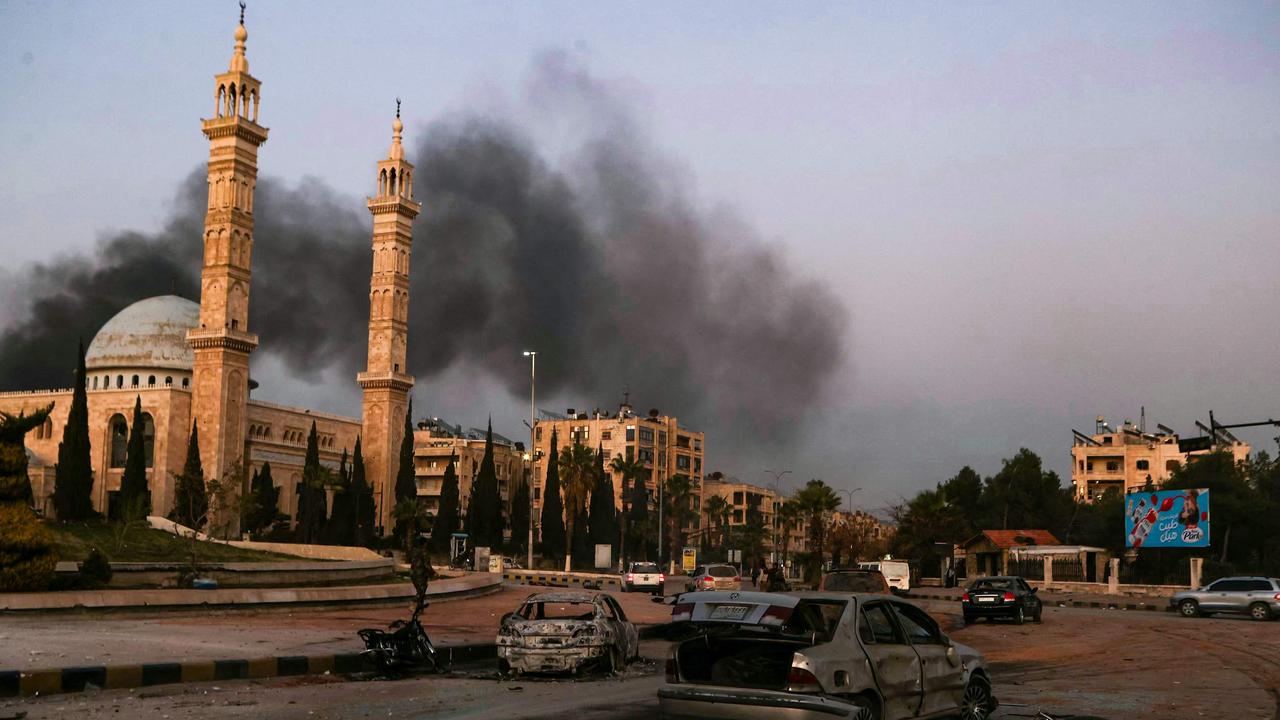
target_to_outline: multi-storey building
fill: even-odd
[[[615,413],[604,413],[597,409],[588,413],[570,409],[563,414],[540,411],[534,429],[532,471],[535,511],[540,513],[542,486],[545,480],[547,454],[550,450],[551,435],[554,430],[560,448],[576,443],[593,449],[602,448],[606,458],[605,468],[613,477],[616,507],[620,507],[623,488],[622,478],[610,468],[612,459],[621,456],[627,460],[640,462],[649,474],[645,484],[651,495],[656,495],[659,484],[678,474],[686,475],[696,481],[702,474],[704,451],[704,433],[681,426],[676,417],[662,414],[655,408],[646,415],[638,415],[629,403],[624,401]]]
[[[438,418],[419,421],[414,432],[414,468],[418,495],[428,513],[434,516],[438,511],[444,476],[450,460],[454,462],[459,485],[459,511],[464,517],[468,506],[473,482],[480,469],[486,443],[486,431],[478,428],[464,429]],[[510,505],[521,482],[527,481],[525,444],[493,433],[493,442],[495,470],[505,515],[509,518],[514,510]]]
[[[1169,428],[1157,424],[1158,432],[1151,433],[1127,420],[1116,429],[1112,429],[1102,416],[1097,416],[1094,434],[1089,435],[1073,430],[1072,463],[1072,483],[1076,498],[1090,503],[1112,489],[1127,493],[1151,485],[1158,487],[1166,482],[1174,470],[1190,458],[1216,450],[1228,450],[1237,461],[1246,460],[1252,450],[1249,445],[1234,438],[1229,432],[1219,429],[1216,445],[1207,437],[1199,444],[1181,438]]]
[[[781,545],[781,528],[778,521],[777,513],[784,499],[771,489],[743,482],[716,472],[707,475],[702,481],[699,493],[700,527],[695,528],[699,535],[717,532],[722,519],[711,517],[707,511],[709,499],[717,496],[724,499],[727,512],[727,522],[730,529],[747,523],[753,506],[761,513],[761,522],[768,531],[765,538],[765,551],[770,552]]]

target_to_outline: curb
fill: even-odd
[[[87,689],[125,689],[167,684],[226,680],[257,679],[303,675],[348,674],[374,671],[363,652],[310,656],[281,656],[250,659],[237,659],[103,666],[85,666],[26,671],[0,671],[0,698],[33,696],[83,691]],[[451,662],[469,662],[496,658],[495,643],[472,643],[438,648],[443,652],[448,652]]]
[[[531,573],[527,571],[504,571],[501,578],[505,581],[532,586],[565,587],[583,587],[585,583],[591,583],[598,590],[608,586],[616,588],[621,587],[618,579],[611,576],[583,577],[575,573]]]
[[[330,674],[350,674],[375,671],[364,652],[306,656],[279,656],[258,658],[103,666],[81,666],[27,671],[0,670],[0,698],[25,697],[99,689],[127,689],[167,684]],[[448,653],[451,664],[491,660],[497,657],[496,642],[441,646],[438,650]],[[662,639],[670,627],[670,622],[637,627],[640,640]]]
[[[1048,607],[1064,607],[1098,609],[1119,609],[1131,611],[1174,612],[1174,608],[1166,604],[1128,603],[1111,603],[1095,601],[1045,601]],[[919,600],[950,601],[961,602],[961,596],[957,595],[944,596],[926,595],[907,593],[903,597]]]

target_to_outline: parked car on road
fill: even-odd
[[[645,591],[650,592],[656,595],[664,593],[664,589],[666,577],[657,564],[650,562],[630,562],[622,572],[620,585],[622,592]]]
[[[1220,579],[1204,587],[1176,593],[1171,600],[1171,605],[1184,617],[1206,616],[1215,613],[1234,613],[1247,614],[1255,620],[1268,620],[1280,615],[1280,579],[1260,577],[1231,577]]]
[[[818,589],[822,591],[891,594],[891,589],[884,575],[879,570],[849,569],[834,569],[822,576]]]
[[[980,578],[971,583],[962,596],[962,607],[964,622],[970,625],[980,618],[1006,617],[1011,619],[1022,625],[1028,617],[1038,623],[1042,621],[1043,604],[1037,595],[1037,589],[1030,586],[1023,578],[1015,576],[997,576]]]
[[[736,567],[728,564],[710,564],[703,566],[698,566],[686,582],[686,591],[713,590],[739,590],[741,585],[741,578]]]
[[[818,592],[779,594],[754,592],[701,592],[673,597],[672,620],[690,634],[673,648],[667,667],[667,684],[658,690],[663,718],[721,718],[814,720],[838,718],[892,720],[959,715],[967,720],[985,719],[997,707],[986,662],[980,652],[950,640],[926,612],[907,601],[885,595]]]
[[[497,634],[498,665],[500,673],[577,673],[589,666],[608,672],[617,672],[638,655],[638,632],[618,603],[609,594],[581,592],[549,592],[529,595],[514,612],[504,617]]]

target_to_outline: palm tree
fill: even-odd
[[[782,552],[784,564],[789,560],[789,544],[792,531],[799,526],[803,518],[803,513],[794,500],[788,499],[782,503],[778,511],[778,520],[782,530]]]
[[[587,502],[595,484],[595,455],[591,448],[575,443],[562,448],[558,464],[560,471],[565,510],[567,537],[566,571],[573,553],[575,533],[582,528],[576,527],[579,516],[585,517]]]
[[[694,486],[694,481],[686,474],[675,474],[668,480],[665,487],[666,501],[668,505],[668,516],[670,520],[672,529],[670,536],[669,550],[673,556],[677,547],[682,547],[684,543],[683,530],[689,523]]]
[[[805,487],[796,493],[794,501],[808,521],[809,527],[809,552],[810,558],[806,575],[806,580],[811,583],[815,583],[822,567],[827,515],[837,509],[841,504],[839,496],[821,480],[813,479],[808,482]]]
[[[622,489],[622,546],[619,554],[625,559],[628,530],[628,521],[635,517],[641,517],[647,514],[647,491],[642,481],[648,473],[642,464],[634,460],[628,460],[618,454],[610,463],[610,470],[621,477]],[[639,547],[635,551],[640,552]]]
[[[703,506],[703,511],[707,515],[709,524],[715,527],[718,534],[718,547],[722,550],[727,546],[727,529],[731,508],[727,500],[723,496],[715,495],[706,500]]]

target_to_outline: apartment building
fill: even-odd
[[[486,430],[477,428],[464,429],[461,425],[453,425],[439,418],[431,418],[418,422],[414,434],[414,469],[418,495],[429,513],[433,515],[438,511],[444,475],[451,457],[456,464],[455,469],[459,484],[460,512],[465,514],[470,496],[472,483],[479,471],[484,454]],[[510,504],[520,483],[526,481],[525,443],[493,433],[495,471],[505,512],[509,515],[511,511]]]

